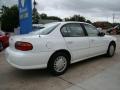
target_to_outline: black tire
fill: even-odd
[[[108,48],[106,56],[107,55],[109,57],[110,57],[114,56],[116,48],[116,44],[112,42],[112,44],[111,42]]]
[[[67,70],[70,64],[70,59],[67,54],[59,52],[58,52],[53,55],[52,56],[49,61],[48,64],[48,70],[52,75],[57,76],[64,74]],[[55,69],[55,62],[57,62],[57,58],[58,58],[61,57],[65,59],[66,60],[64,60],[66,64],[65,68],[63,68],[63,70],[59,72]],[[59,61],[59,60],[58,59],[58,61]],[[57,65],[56,66],[57,68]],[[62,69],[62,68],[61,67],[61,69]]]
[[[0,44],[0,53],[3,49],[3,45],[1,41]]]

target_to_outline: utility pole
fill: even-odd
[[[115,21],[115,13],[113,13],[113,24]]]
[[[2,9],[0,9],[0,16],[1,18],[2,10]]]
[[[0,9],[0,16],[3,12],[3,10],[1,6]]]
[[[106,18],[107,22],[109,22],[108,17],[109,19],[108,15]]]
[[[36,9],[37,2],[35,0],[33,1],[34,9]]]
[[[33,23],[39,23],[39,21],[40,17],[38,12],[36,6],[38,3],[37,4],[36,0],[34,0],[33,3]]]

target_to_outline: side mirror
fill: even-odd
[[[105,33],[103,32],[99,32],[98,36],[102,36],[101,37],[105,36]]]

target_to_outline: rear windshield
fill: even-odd
[[[61,24],[59,23],[48,23],[50,24],[45,24],[43,29],[41,29],[37,31],[32,32],[29,34],[36,34],[43,35],[47,35],[53,31],[55,28],[56,30],[56,26],[57,27]]]

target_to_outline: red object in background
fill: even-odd
[[[9,45],[9,35],[7,34],[0,34],[0,51],[1,51],[8,47]]]

